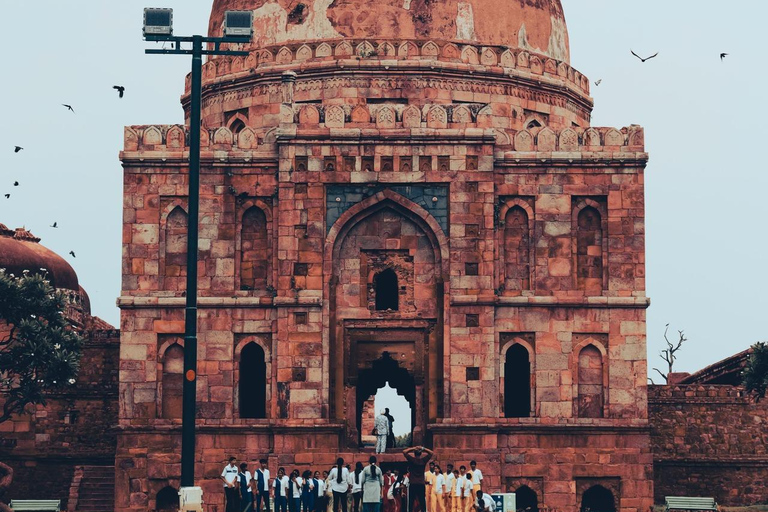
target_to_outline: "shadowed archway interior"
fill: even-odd
[[[616,512],[615,497],[611,491],[600,485],[595,485],[584,492],[581,505],[581,512]]]
[[[373,362],[371,368],[360,371],[357,389],[356,411],[357,425],[358,432],[362,435],[361,429],[363,408],[364,403],[380,389],[384,387],[387,383],[409,402],[411,414],[411,430],[415,424],[415,382],[413,376],[393,359],[388,352],[384,352],[381,358]],[[380,411],[375,411],[376,415]]]

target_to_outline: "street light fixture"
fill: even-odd
[[[146,54],[192,55],[190,107],[189,173],[187,253],[187,274],[186,291],[182,435],[180,507],[181,512],[202,511],[202,488],[194,486],[197,357],[197,284],[200,152],[202,71],[202,55],[215,55],[248,56],[248,51],[221,50],[221,43],[245,44],[251,42],[253,34],[253,13],[249,11],[229,11],[225,12],[224,37],[206,37],[198,35],[182,37],[173,36],[172,9],[144,9],[144,37],[147,42],[172,42],[172,49],[155,49],[145,50]],[[183,44],[190,44],[192,48],[182,48]],[[210,46],[204,50],[204,43]]]

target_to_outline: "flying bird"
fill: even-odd
[[[720,53],[720,58],[722,62],[729,54],[727,53]]]
[[[16,187],[20,186],[19,185],[19,182],[18,181],[14,181],[14,182],[13,186]]]
[[[74,251],[70,251],[69,254],[74,258],[76,258],[76,256]]]
[[[19,146],[15,146],[14,151],[14,153],[18,153],[24,149],[23,147]]]
[[[647,61],[656,57],[659,55],[659,52],[646,58],[641,57],[632,50],[631,51],[632,55],[633,55],[643,62],[644,63]]]
[[[125,87],[123,86],[116,85],[112,87],[119,92],[119,98],[123,98],[125,90]]]
[[[602,80],[603,79],[597,79],[599,80],[595,81],[595,85],[598,86],[601,84]]]
[[[57,222],[54,222],[50,227],[55,228],[59,227],[57,226]]]
[[[75,113],[75,112],[72,106],[68,104],[62,104],[62,106],[63,106],[73,113]]]
[[[9,199],[11,195],[12,194],[8,193],[4,195],[6,199]]]

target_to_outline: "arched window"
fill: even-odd
[[[233,135],[236,135],[246,127],[245,123],[240,119],[238,119],[240,118],[236,119],[231,123],[229,128]]]
[[[182,418],[184,354],[183,348],[178,344],[173,344],[166,350],[163,358],[162,385],[162,418],[167,419],[178,419]]]
[[[506,290],[522,291],[530,289],[530,245],[529,220],[527,212],[521,206],[514,206],[508,210],[505,217],[504,232],[504,255],[503,259],[505,280],[504,285]]]
[[[267,220],[264,212],[259,208],[254,206],[245,211],[242,218],[241,235],[240,290],[265,290],[268,284],[269,264],[269,253],[267,227]]]
[[[374,277],[375,299],[376,311],[384,311],[388,310],[397,311],[399,308],[399,292],[398,279],[397,275],[393,269],[387,268],[379,273]]]
[[[611,491],[600,485],[595,485],[583,493],[581,507],[581,512],[615,512],[616,510],[615,497]]]
[[[167,217],[165,229],[165,277],[177,278],[186,276],[187,251],[187,236],[188,216],[185,210],[179,206],[176,206]]]
[[[577,222],[577,259],[576,263],[578,287],[594,295],[602,295],[603,285],[603,234],[601,214],[594,207],[588,206],[579,211]]]
[[[523,485],[515,491],[516,499],[516,510],[519,512],[538,512],[538,498],[536,492],[527,486]]]
[[[514,344],[507,350],[504,369],[504,409],[505,417],[512,418],[529,417],[531,409],[531,367],[528,350],[520,344]]]
[[[243,347],[240,355],[239,378],[239,409],[241,418],[266,418],[266,394],[267,388],[265,352],[256,342],[252,342]]]
[[[603,403],[604,399],[603,376],[603,364],[602,355],[598,348],[593,345],[588,345],[581,350],[578,359],[578,417],[583,418],[599,418],[603,417]]]

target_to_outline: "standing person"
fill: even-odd
[[[435,466],[435,478],[433,486],[433,500],[434,512],[445,512],[444,502],[445,488],[446,483],[444,474],[441,467],[437,464]]]
[[[360,512],[360,506],[362,495],[362,478],[363,466],[362,462],[358,461],[356,463],[354,472],[349,477],[350,488],[353,504],[353,512]]]
[[[471,460],[470,465],[472,475],[473,491],[473,500],[476,500],[477,496],[477,492],[481,489],[483,477],[482,472],[477,468],[477,464],[475,460]]]
[[[385,410],[382,410],[380,414],[375,418],[374,431],[376,435],[376,453],[382,453],[386,452],[387,444],[387,438],[389,434],[389,420],[385,414]]]
[[[326,512],[333,512],[333,501],[332,496],[333,498],[332,484],[329,475],[329,471],[324,471],[323,473],[325,481],[326,510]]]
[[[313,480],[315,487],[315,512],[324,512],[326,506],[325,491],[325,480],[321,478],[319,471],[315,471],[313,475]]]
[[[433,494],[432,492],[434,480],[434,462],[429,462],[429,468],[424,474],[425,483],[426,505],[426,512],[434,512],[433,507],[432,498]]]
[[[391,503],[387,498],[391,485],[394,483],[395,479],[390,469],[389,468],[383,476],[383,486],[382,490],[383,502],[383,512],[392,512],[392,508]]]
[[[428,462],[433,455],[432,451],[422,446],[408,448],[402,452],[409,464],[408,468],[410,483],[408,510],[402,512],[415,512],[414,502],[418,501],[421,512],[427,512],[425,494],[425,468]]]
[[[314,512],[315,502],[315,483],[312,477],[312,472],[306,469],[302,475],[301,512]]]
[[[230,457],[228,463],[223,470],[220,478],[224,483],[224,487],[226,503],[226,512],[239,512],[239,490],[237,486],[237,480],[238,470],[235,457]]]
[[[450,512],[464,512],[464,506],[465,508],[464,499],[465,477],[461,475],[459,470],[455,469],[453,473],[454,477],[454,485],[451,494],[451,503]]]
[[[338,458],[336,467],[332,468],[329,474],[329,479],[331,483],[331,487],[333,494],[333,512],[338,512],[340,504],[342,512],[347,512],[347,492],[349,488],[348,480],[349,478],[349,471],[344,466],[344,462],[343,458]]]
[[[393,429],[393,424],[395,420],[391,414],[389,408],[385,408],[385,415],[388,420],[388,434],[386,446],[388,448],[395,448],[396,441]]]
[[[410,487],[410,480],[408,471],[406,470],[403,475],[403,486],[401,492],[400,500],[400,504],[398,512],[408,512],[408,503]]]
[[[380,512],[380,506],[382,493],[383,477],[381,469],[376,466],[377,459],[374,455],[369,458],[369,465],[364,470],[362,476],[362,496],[363,512]]]
[[[300,512],[300,505],[303,481],[298,470],[294,469],[291,474],[289,484],[289,490],[288,494],[289,498],[289,512]]]
[[[281,467],[278,469],[277,478],[274,479],[273,486],[274,490],[275,512],[288,512],[287,502],[288,504],[288,497],[289,477],[285,473],[285,469]]]
[[[247,469],[247,463],[240,463],[240,470],[238,474],[240,493],[240,510],[243,512],[250,512],[253,506],[253,495],[251,483],[251,474]]]
[[[456,482],[456,478],[454,472],[453,464],[447,464],[447,471],[445,474],[445,482],[444,505],[444,512],[450,512],[452,508],[452,502],[454,487]]]
[[[270,491],[270,473],[268,467],[268,460],[261,458],[256,464],[256,468],[253,475],[254,499],[254,510],[257,512],[262,512],[262,505],[264,508],[265,512],[270,512]]]
[[[391,496],[392,512],[401,512],[402,505],[402,496],[406,491],[404,479],[404,475],[399,474],[394,482],[391,487],[391,492],[387,497]]]

